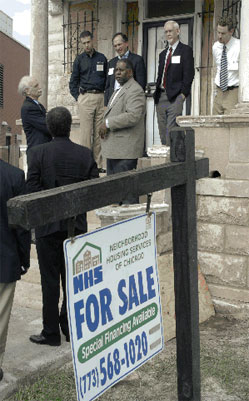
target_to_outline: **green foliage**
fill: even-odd
[[[37,381],[30,385],[26,385],[21,388],[10,401],[77,401],[77,398],[75,390],[75,383],[72,368],[67,368],[51,373],[43,377],[39,377]]]
[[[216,317],[201,325],[201,377],[202,401],[249,401],[249,382],[248,378],[249,366],[249,338],[248,334],[249,322],[229,322],[224,319]],[[163,352],[159,354],[132,374],[111,388],[99,398],[99,401],[177,401],[176,358],[175,339],[166,344]],[[77,401],[74,377],[72,365],[70,364],[55,372],[48,371],[45,377],[40,377],[32,384],[24,386],[8,401]]]

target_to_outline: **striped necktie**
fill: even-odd
[[[166,88],[166,84],[167,70],[169,66],[171,59],[172,51],[172,47],[170,47],[169,50],[165,66],[164,74],[163,83],[163,87]]]
[[[226,44],[225,46],[224,44],[221,58],[220,73],[220,87],[223,92],[227,90],[228,84],[228,70],[227,55]]]

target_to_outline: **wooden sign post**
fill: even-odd
[[[162,189],[171,188],[172,202],[173,249],[174,261],[176,329],[178,386],[178,401],[200,401],[200,357],[197,259],[196,208],[196,201],[195,180],[208,176],[209,170],[208,159],[204,158],[195,160],[194,130],[177,127],[171,131],[171,162],[156,166],[127,172],[44,191],[14,198],[8,201],[9,223],[28,229],[63,219],[69,219],[79,214],[115,203],[119,202],[125,199],[151,193]]]

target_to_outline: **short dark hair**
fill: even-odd
[[[116,33],[113,37],[112,40],[112,43],[117,36],[121,36],[123,41],[124,42],[128,42],[128,38],[127,35],[121,32]]]
[[[230,31],[235,28],[235,25],[234,20],[232,16],[222,16],[218,18],[217,26],[218,25],[223,27],[227,26],[229,31]]]
[[[70,135],[71,126],[72,122],[72,118],[71,114],[67,108],[60,106],[62,107],[57,107],[53,108],[47,113],[46,120],[48,129],[50,133],[53,137],[68,136]]]
[[[119,59],[116,64],[117,66],[117,64],[122,62],[123,63],[126,65],[126,68],[132,70],[132,72],[134,72],[133,65],[131,61],[132,60],[130,60],[127,58],[122,58],[124,59]]]
[[[80,38],[91,37],[89,38],[93,39],[93,34],[89,31],[83,31],[82,33],[81,31]]]

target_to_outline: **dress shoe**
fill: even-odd
[[[0,370],[0,382],[3,378],[3,371],[1,367]]]
[[[106,170],[102,168],[98,168],[98,172],[101,173],[106,173]]]
[[[66,337],[66,342],[70,342],[70,336],[69,335],[64,337]]]
[[[61,345],[61,341],[60,339],[56,340],[53,340],[47,337],[45,337],[42,333],[38,335],[31,335],[29,339],[30,339],[30,341],[36,344],[46,345],[55,346],[59,346]]]

